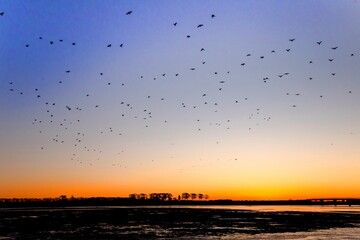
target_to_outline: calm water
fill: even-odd
[[[203,209],[212,209],[235,210],[253,211],[270,212],[284,212],[288,211],[305,212],[343,212],[360,213],[360,206],[346,206],[348,205],[340,206],[335,206],[331,205],[325,206],[295,206],[291,205],[279,206],[259,206],[229,205],[212,205],[210,206],[154,206],[142,206],[136,208],[180,208]],[[124,207],[112,206],[108,208],[130,208],[128,207]],[[86,208],[88,207],[83,207]]]
[[[7,239],[145,239],[220,239],[224,240],[233,239],[260,239],[275,240],[302,239],[306,240],[345,239],[351,240],[360,239],[360,206],[229,206],[177,206],[121,207],[115,206],[113,207],[70,207],[64,208],[0,209],[0,240]],[[352,222],[352,228],[345,225],[338,226],[326,221],[328,217],[334,222]],[[319,223],[315,221],[313,225],[303,227],[311,218],[319,219]],[[302,218],[298,223],[293,223],[298,217]],[[285,229],[290,228],[289,232]]]

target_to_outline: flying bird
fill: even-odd
[[[175,26],[177,26],[177,22],[176,22],[172,24]]]
[[[321,45],[322,41],[319,41],[315,43],[319,44],[317,45]]]
[[[196,27],[199,28],[205,26],[202,24],[200,24]]]
[[[132,14],[132,11],[129,11],[125,14],[128,15]]]
[[[295,41],[294,37],[293,39],[290,39],[288,40],[292,42]]]

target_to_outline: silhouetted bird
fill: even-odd
[[[174,26],[178,25],[177,24],[177,22],[173,23]]]
[[[211,18],[217,17],[213,14],[212,13]]]
[[[199,28],[205,26],[202,24],[200,24],[196,27]]]
[[[4,16],[4,12],[2,12],[1,11],[0,16]]]
[[[187,35],[187,38],[190,38],[190,35]]]
[[[296,40],[294,39],[289,39],[289,41],[293,42],[294,41]]]
[[[291,49],[286,49],[287,52],[291,51],[289,50]]]
[[[109,44],[107,46],[108,48],[112,46],[113,45]]]
[[[129,11],[125,14],[128,15],[132,14],[132,11]]]
[[[31,45],[27,44],[24,46],[28,47]]]
[[[335,50],[338,48],[337,46],[330,49]]]
[[[75,46],[77,44],[74,42],[71,44]]]
[[[123,47],[123,44],[118,45],[121,47]]]
[[[52,46],[54,42],[52,41],[50,41],[50,43]]]
[[[322,41],[319,41],[315,43],[319,44],[317,45],[321,45]]]
[[[70,70],[67,70],[66,73],[70,73]]]

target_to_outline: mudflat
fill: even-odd
[[[0,209],[0,238],[19,239],[143,239],[166,238],[189,238],[222,236],[241,233],[246,234],[273,233],[308,231],[333,228],[352,227],[358,227],[360,223],[360,213],[326,212],[296,212],[292,211],[272,212],[219,209],[175,208],[131,207],[117,208],[101,207],[87,208],[60,208]]]

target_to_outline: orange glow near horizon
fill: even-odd
[[[175,198],[183,192],[194,193],[199,193],[208,194],[211,200],[220,199],[245,200],[279,200],[319,198],[360,198],[359,191],[354,191],[352,187],[345,188],[341,185],[332,187],[319,185],[307,186],[298,186],[290,184],[286,186],[274,186],[270,185],[264,186],[240,187],[238,188],[231,186],[224,188],[217,186],[213,188],[189,187],[190,188],[178,187],[160,187],[153,190],[152,192],[151,187],[137,187],[125,184],[121,185],[107,185],[92,183],[72,183],[63,184],[47,182],[36,184],[36,188],[29,184],[22,183],[20,187],[15,185],[1,186],[2,190],[2,194],[0,198],[52,198],[64,195],[78,197],[127,197],[131,193],[144,193],[149,194],[153,192],[167,192],[172,193]]]

